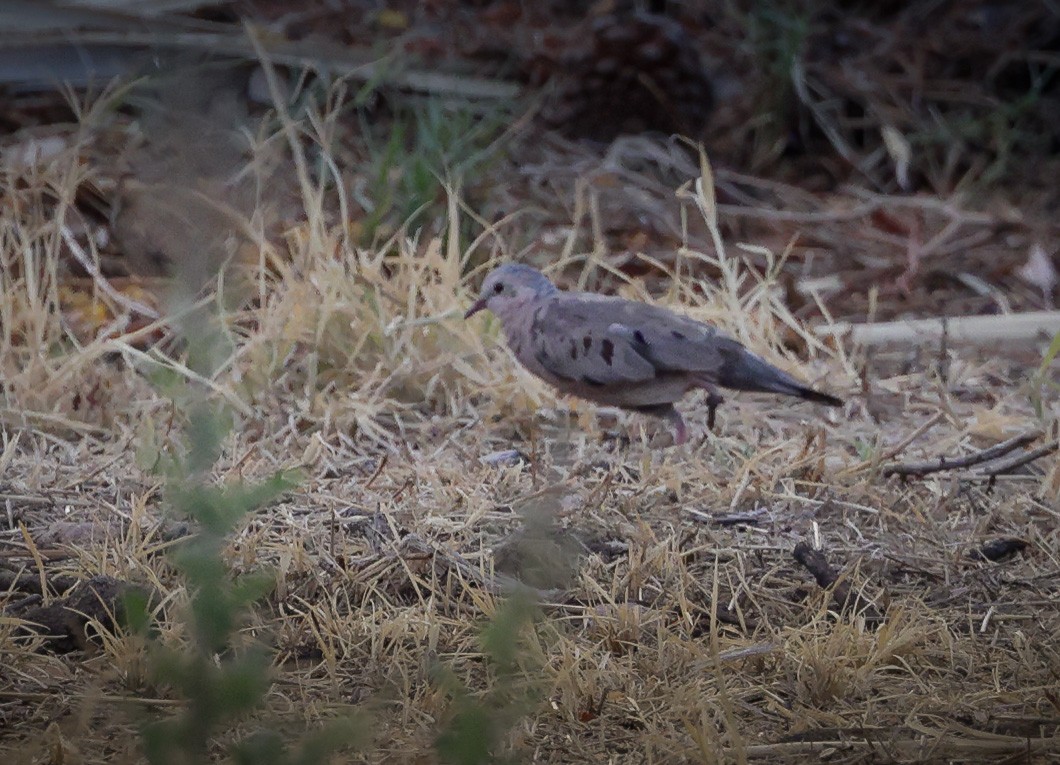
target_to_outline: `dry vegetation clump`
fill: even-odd
[[[733,396],[711,434],[689,406],[696,439],[684,449],[659,449],[653,424],[555,399],[497,344],[497,325],[461,321],[485,243],[508,255],[504,231],[475,217],[452,186],[437,230],[417,236],[402,228],[366,246],[344,194],[355,186],[329,152],[327,112],[298,119],[279,106],[256,151],[289,151],[301,208],[284,216],[285,197],[224,209],[238,232],[208,288],[188,276],[185,289],[114,288],[113,281],[81,262],[90,297],[74,311],[65,293],[77,244],[92,264],[94,243],[71,200],[93,179],[88,131],[50,158],[5,167],[0,210],[0,384],[3,389],[0,540],[0,746],[19,761],[59,762],[139,757],[138,725],[181,708],[172,684],[151,681],[149,640],[111,617],[116,600],[60,625],[73,651],[25,630],[29,609],[61,601],[76,582],[101,576],[155,593],[156,643],[179,650],[196,641],[183,615],[196,599],[171,556],[196,526],[169,513],[165,466],[192,451],[183,437],[193,405],[207,401],[231,421],[205,483],[228,488],[298,470],[300,483],[240,520],[221,552],[237,578],[267,568],[276,584],[239,628],[231,645],[269,647],[273,674],[263,707],[217,736],[214,755],[259,724],[286,733],[342,716],[369,717],[374,737],[350,760],[476,762],[465,742],[494,739],[497,756],[556,762],[900,761],[999,762],[1060,760],[1060,651],[1060,467],[1055,450],[1000,472],[987,463],[911,479],[885,475],[891,462],[965,454],[1031,430],[1047,445],[1056,439],[1055,371],[1037,346],[1008,357],[956,348],[867,353],[819,340],[787,303],[785,260],[763,246],[724,247],[707,163],[683,177],[680,198],[689,236],[670,262],[655,262],[670,291],[656,298],[720,325],[771,359],[850,398],[842,413],[826,414],[766,397]],[[607,257],[577,248],[573,232],[555,270],[570,283],[613,283],[641,298],[657,283],[623,279]],[[839,580],[825,591],[792,556],[800,541],[824,552]],[[170,229],[177,285],[184,274],[180,230]],[[1018,540],[1010,556],[980,552],[997,540]],[[73,325],[88,310],[105,320]]]

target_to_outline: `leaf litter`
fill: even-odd
[[[171,283],[111,272],[89,225],[69,229],[89,259],[73,256],[61,223],[83,187],[118,188],[91,156],[101,137],[78,130],[4,178],[0,225],[4,256],[0,324],[3,441],[0,456],[0,556],[5,612],[0,621],[0,746],[21,757],[57,756],[135,756],[137,723],[124,701],[165,708],[166,693],[137,679],[141,646],[76,590],[91,581],[135,582],[176,606],[187,599],[163,553],[187,532],[165,515],[156,464],[175,443],[177,400],[203,394],[228,403],[238,420],[213,479],[261,478],[283,468],[303,471],[300,487],[255,516],[231,540],[227,556],[237,572],[269,566],[278,585],[249,627],[277,650],[268,713],[316,722],[358,703],[376,710],[375,760],[408,761],[427,756],[448,703],[429,671],[438,658],[479,694],[487,690],[478,629],[519,579],[530,584],[545,615],[531,642],[541,697],[503,743],[512,752],[544,761],[784,761],[811,756],[836,761],[1005,761],[1017,756],[1057,759],[1060,603],[1060,463],[1054,450],[999,474],[963,470],[997,442],[1039,432],[1044,446],[1058,437],[1055,368],[1033,379],[1047,342],[987,350],[933,343],[864,349],[816,337],[813,324],[869,313],[842,292],[907,274],[916,296],[924,264],[1006,219],[946,201],[864,192],[812,209],[796,187],[716,170],[718,201],[706,202],[698,159],[663,143],[619,139],[604,157],[559,139],[512,149],[539,156],[516,180],[522,205],[552,211],[519,225],[486,223],[449,188],[446,225],[478,223],[478,250],[442,228],[401,229],[366,247],[341,193],[356,183],[331,184],[318,168],[259,205],[216,199],[249,246],[229,239],[212,266],[185,261],[204,281],[174,298]],[[713,322],[810,381],[825,380],[851,401],[840,415],[824,416],[765,397],[734,396],[708,435],[703,408],[688,411],[696,439],[685,449],[654,449],[652,425],[558,398],[520,369],[498,341],[496,327],[461,322],[484,252],[550,263],[567,283],[657,299]],[[213,378],[195,379],[166,318],[214,305],[229,341],[228,357]],[[840,271],[834,293],[799,288],[836,272],[786,248],[794,227],[824,250],[858,233],[863,266]],[[27,635],[21,613],[74,597],[87,617],[68,638],[78,650],[58,655],[44,636]],[[280,110],[271,125],[298,153],[325,145]],[[648,238],[616,249],[614,236],[633,209],[650,219]],[[873,320],[924,310],[881,288]],[[960,467],[904,477],[884,475],[895,461]],[[771,225],[787,215],[774,241],[738,227],[739,215]],[[915,259],[892,259],[894,234],[922,242]],[[950,302],[976,309],[997,296],[990,292]],[[170,229],[165,238],[178,260],[189,245]],[[246,166],[259,185],[271,177],[264,161]],[[162,624],[163,640],[181,643],[179,624]],[[819,555],[818,580],[795,558]],[[773,201],[735,205],[751,190]],[[179,194],[163,201],[186,213]],[[247,156],[272,151],[264,139]]]

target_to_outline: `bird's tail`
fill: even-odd
[[[835,396],[815,390],[801,383],[786,373],[752,353],[742,348],[722,352],[725,360],[715,381],[719,385],[732,389],[757,392],[768,392],[793,396],[812,402],[834,407],[842,406],[844,402]]]

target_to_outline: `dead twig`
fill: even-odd
[[[1038,439],[1042,434],[1039,430],[1019,435],[983,450],[961,457],[951,457],[941,456],[934,460],[920,462],[891,464],[883,469],[883,476],[897,475],[921,477],[932,473],[969,467],[994,460]],[[1057,444],[1053,443],[1050,449],[1055,450]],[[1026,464],[1019,461],[1019,465]]]
[[[1010,473],[1036,460],[1055,452],[1060,446],[1060,442],[1054,441],[1030,451],[1014,455],[1006,460],[1000,460],[987,468],[984,472],[991,477]]]
[[[1032,342],[1051,337],[1060,331],[1060,311],[1030,311],[1020,313],[999,315],[949,317],[945,321],[935,318],[861,324],[838,322],[815,327],[813,331],[819,338],[836,337],[848,337],[854,344],[875,345],[890,343],[921,344],[938,341],[945,333],[951,343],[987,344],[1001,341]]]
[[[833,600],[840,614],[852,609],[857,614],[863,615],[869,623],[882,621],[882,616],[873,604],[857,593],[852,592],[849,582],[841,579],[839,574],[831,565],[822,551],[814,548],[808,542],[799,542],[793,550],[793,556],[797,562],[808,570],[813,575],[819,586],[825,589],[833,588]]]
[[[945,416],[944,412],[939,411],[919,426],[908,436],[895,446],[882,455],[871,458],[839,472],[840,476],[850,475],[878,465],[882,461],[894,458],[925,433],[941,421]]]
[[[921,737],[910,738],[876,739],[839,738],[817,741],[798,741],[746,746],[747,759],[762,759],[769,758],[790,761],[831,753],[835,754],[849,752],[869,750],[889,754],[899,753],[904,756],[919,757],[928,751],[938,756],[941,751],[954,755],[969,755],[976,757],[1009,753],[1023,755],[1056,750],[1059,744],[1056,737],[1024,738],[1000,736],[989,738],[985,736],[973,739],[953,736],[925,734]]]

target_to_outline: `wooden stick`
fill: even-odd
[[[477,100],[507,100],[517,97],[523,89],[517,82],[426,70],[404,70],[379,64],[370,52],[353,50],[348,47],[319,41],[292,41],[263,36],[261,41],[271,60],[279,64],[297,69],[306,68],[346,76],[361,82],[377,82],[421,93]],[[259,60],[254,46],[238,26],[220,22],[199,23],[199,29],[77,29],[45,30],[32,35],[14,36],[4,40],[4,49],[15,50],[54,43],[110,46],[135,49],[139,48],[223,52],[226,57]],[[169,15],[160,21],[172,25],[178,17]]]
[[[883,469],[883,475],[923,476],[931,473],[969,467],[996,459],[1040,438],[1042,434],[1040,431],[1027,432],[983,450],[961,457],[951,457],[941,456],[937,459],[920,462],[891,464]]]
[[[1015,455],[1005,460],[1001,460],[990,466],[985,470],[986,474],[992,476],[1003,475],[1038,459],[1054,452],[1060,447],[1060,442],[1054,441],[1036,449],[1023,453]]]
[[[877,465],[885,460],[893,459],[927,431],[945,417],[945,412],[939,411],[923,423],[900,443],[882,455],[868,459],[852,467],[839,471],[840,476],[860,471]]]
[[[938,318],[862,324],[840,322],[814,327],[814,333],[819,337],[849,338],[855,344],[872,345],[891,343],[917,343],[940,340],[945,334],[948,342],[982,344],[1006,341],[1033,342],[1051,338],[1060,332],[1060,311],[1035,311],[1015,314]]]
[[[1060,746],[1057,737],[1026,738],[1003,736],[968,738],[946,735],[941,731],[935,735],[926,734],[920,737],[871,739],[835,737],[831,740],[811,741],[797,741],[751,745],[745,748],[747,759],[782,759],[786,761],[808,761],[825,753],[870,750],[886,753],[899,752],[914,757],[921,756],[923,752],[957,754],[969,754],[976,758],[992,754],[1012,753],[1021,755],[1047,751],[1056,751]],[[726,749],[724,754],[730,754],[731,750]]]
[[[822,551],[814,548],[808,542],[798,542],[792,553],[795,560],[809,571],[822,589],[833,588],[832,597],[838,612],[842,614],[851,609],[857,614],[863,615],[869,624],[882,621],[882,616],[872,603],[856,592],[852,592],[849,581],[840,579],[838,572],[833,568]]]

